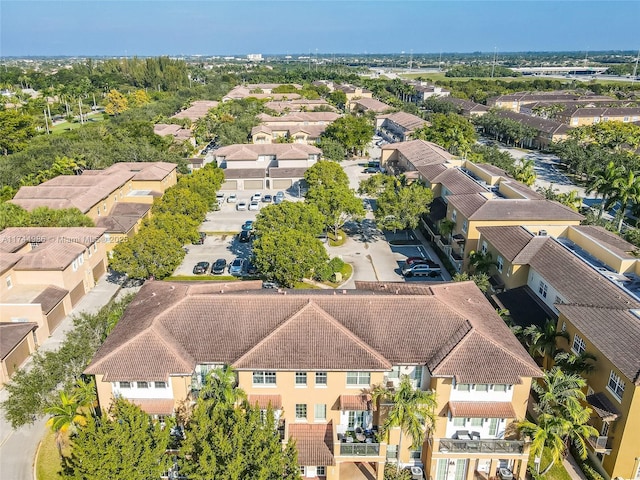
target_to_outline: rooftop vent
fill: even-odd
[[[539,230],[538,235],[539,236],[547,236],[548,234],[546,230]]]

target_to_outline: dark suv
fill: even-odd
[[[213,263],[212,270],[211,270],[213,274],[223,274],[226,268],[227,264],[226,260],[222,258],[221,258],[219,259],[218,259]]]
[[[196,274],[203,274],[207,273],[210,264],[207,262],[202,261],[196,264],[193,269],[193,273]]]

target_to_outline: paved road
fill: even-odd
[[[33,424],[13,430],[2,414],[0,418],[0,478],[10,480],[33,480],[33,467],[36,450],[46,430],[46,417],[38,418]],[[82,312],[95,313],[120,291],[119,285],[106,282],[107,276],[103,275],[96,287],[83,298],[70,315],[65,318],[53,333],[40,347],[40,351],[49,351],[57,349],[65,339],[67,334],[73,327],[72,316]],[[0,401],[5,400],[8,395],[6,389],[0,389]],[[28,360],[24,367],[29,368],[30,360]]]

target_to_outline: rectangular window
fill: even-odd
[[[488,384],[476,384],[475,387],[475,391],[480,392],[487,392],[488,390]]]
[[[317,466],[316,468],[316,472],[318,476],[326,476],[326,467],[324,466]]]
[[[396,379],[399,378],[400,374],[400,367],[398,366],[393,366],[391,372],[390,372],[387,374],[388,378],[392,379]]]
[[[464,427],[466,423],[466,418],[462,417],[454,417],[453,420],[453,425],[456,427]]]
[[[162,389],[167,388],[167,386],[166,382],[154,382],[154,387],[158,389]]]
[[[355,429],[357,427],[364,427],[364,418],[365,412],[361,411],[348,411],[348,429],[351,430]]]
[[[463,219],[462,230],[465,233],[467,233],[468,227],[468,222],[466,219],[464,221]]]
[[[77,259],[75,260],[73,260],[72,265],[72,269],[74,272],[78,270],[78,268]]]
[[[306,477],[306,468],[305,466],[301,466],[299,467],[300,471],[300,475],[304,477],[305,475]]]
[[[347,372],[347,385],[370,385],[370,372]]]
[[[83,265],[84,261],[84,256],[81,254],[78,258],[78,263],[80,266]]]
[[[562,332],[566,332],[566,322],[563,321],[561,329]]]
[[[497,268],[498,272],[502,273],[503,272],[504,262],[503,258],[499,256],[498,254],[496,264],[497,262]]]
[[[421,450],[411,450],[410,453],[410,459],[417,460],[419,460],[421,457]]]
[[[575,334],[574,337],[573,345],[572,346],[572,350],[578,355],[582,354],[586,349],[586,345],[583,339],[577,334]]]
[[[123,389],[128,388],[126,389],[131,388],[131,382],[119,382],[119,388]]]
[[[539,288],[538,290],[540,295],[544,298],[548,297],[547,296],[547,293],[548,287],[546,283],[541,280],[540,280],[539,284]]]
[[[486,242],[484,241],[483,240],[481,247],[481,252],[484,254],[486,254],[488,250],[488,246]]]
[[[295,385],[298,386],[306,386],[307,384],[307,373],[305,372],[296,372],[295,375]]]
[[[314,414],[314,420],[318,421],[322,421],[326,420],[326,404],[317,404],[315,405]]]
[[[306,420],[307,416],[307,405],[305,404],[296,404],[295,409],[296,420]]]
[[[507,388],[507,385],[505,384],[497,384],[493,385],[493,390],[497,392],[506,392]]]
[[[475,427],[482,427],[484,419],[482,418],[471,418],[470,421],[470,426]]]
[[[619,400],[621,400],[624,392],[625,385],[623,380],[613,371],[611,371],[607,387],[612,394]]]
[[[489,421],[489,435],[492,436],[496,436],[498,431],[499,419],[495,418],[491,418]]]
[[[144,389],[148,388],[149,386],[148,382],[137,382],[137,388]]]
[[[422,378],[423,371],[423,367],[421,366],[416,366],[413,373],[413,379],[417,381],[417,382],[421,382]]]
[[[396,460],[397,458],[397,445],[389,445],[387,446],[387,450],[386,459],[389,460]]]
[[[12,281],[11,276],[7,276],[6,279],[6,284],[8,289],[12,288]]]
[[[327,372],[316,372],[315,375],[315,384],[318,386],[326,386],[327,384]]]
[[[257,371],[253,373],[253,385],[276,385],[276,372]]]
[[[459,391],[470,391],[470,384],[457,384],[455,388]]]
[[[457,213],[455,209],[452,211],[452,215],[451,218],[453,222],[456,222],[457,220]]]

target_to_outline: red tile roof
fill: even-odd
[[[508,418],[506,419],[517,418],[511,402],[491,402],[469,401],[449,401],[448,406],[452,417],[479,418]]]
[[[360,394],[358,395],[341,395],[339,398],[339,409],[342,411],[348,410],[357,411],[367,411],[372,408],[371,399],[370,395]]]
[[[289,437],[295,440],[298,453],[298,465],[325,466],[330,466],[335,465],[335,460],[333,454],[333,425],[331,421],[327,424],[289,424],[288,431]]]
[[[148,414],[153,415],[169,415],[173,414],[174,408],[174,403],[173,399],[130,399],[131,402],[139,406],[142,410]]]
[[[248,402],[250,405],[254,405],[261,409],[266,409],[270,406],[272,409],[277,410],[282,409],[282,402],[281,395],[248,395]]]

